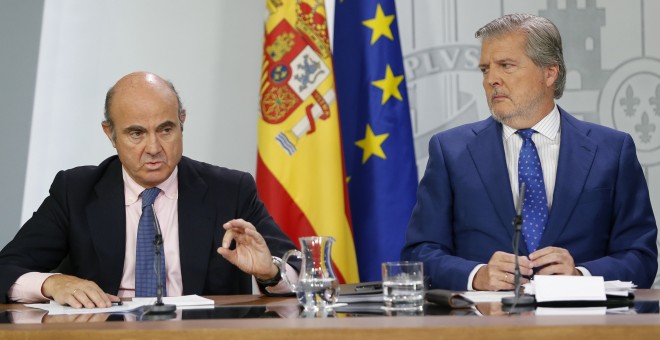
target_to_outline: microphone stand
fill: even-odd
[[[521,185],[519,199],[516,208],[516,215],[514,218],[512,223],[515,229],[512,245],[514,256],[514,297],[505,297],[501,299],[503,310],[509,312],[520,312],[532,310],[534,309],[535,299],[533,296],[524,294],[525,295],[520,295],[520,281],[521,277],[518,259],[520,238],[522,226],[522,202],[524,199],[526,188],[524,181]]]
[[[162,300],[163,290],[163,283],[161,277],[161,257],[162,259],[161,247],[163,243],[163,239],[161,230],[155,211],[154,205],[152,203],[152,208],[155,231],[154,247],[155,251],[155,260],[154,265],[157,278],[157,298],[156,302],[145,310],[145,316],[151,315],[155,317],[147,317],[147,319],[155,319],[162,320],[176,317],[176,313],[173,312],[176,310],[176,305],[170,304],[164,304]]]

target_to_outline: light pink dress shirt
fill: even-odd
[[[163,236],[163,242],[166,272],[166,290],[168,296],[181,296],[183,291],[182,284],[179,251],[178,214],[177,206],[178,198],[178,166],[168,178],[157,187],[162,190],[154,201],[154,206]],[[135,293],[135,273],[136,251],[137,231],[140,217],[142,213],[142,199],[140,195],[145,189],[135,182],[122,167],[125,193],[126,223],[126,247],[123,273],[118,296],[123,297],[133,297]]]

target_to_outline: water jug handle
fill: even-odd
[[[299,258],[302,259],[302,254],[299,250],[295,249],[294,249],[287,251],[282,258],[282,262],[280,264],[280,271],[282,274],[282,278],[292,292],[297,292],[298,288],[299,287],[295,284],[291,283],[287,275],[286,274],[286,266],[288,259],[290,256],[294,256]]]

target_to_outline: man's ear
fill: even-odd
[[[559,65],[557,64],[553,64],[555,65],[545,67],[544,70],[544,75],[546,79],[546,86],[549,86],[548,87],[553,85],[557,79],[559,75]]]
[[[105,121],[104,120],[101,124],[104,132],[110,141],[114,149],[115,147],[116,149],[115,141],[112,134],[112,129],[110,125],[110,124]]]
[[[184,121],[185,123],[186,115],[186,110],[184,110],[186,109],[182,110],[180,117],[180,122],[183,126]]]

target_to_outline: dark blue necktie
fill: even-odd
[[[536,251],[548,220],[548,210],[547,199],[542,169],[538,153],[535,145],[531,138],[536,131],[532,129],[522,129],[515,132],[524,140],[519,154],[518,171],[518,177],[519,187],[522,187],[523,181],[526,186],[525,194],[523,199],[522,212],[523,221],[522,230],[527,247],[530,253]]]
[[[135,283],[135,297],[155,297],[157,289],[157,280],[155,263],[155,253],[156,249],[154,244],[156,233],[155,228],[154,213],[152,205],[160,192],[160,188],[152,188],[142,191],[142,214],[139,221],[138,228],[136,250]],[[160,270],[163,287],[165,287],[165,263],[162,243],[160,246],[161,257]],[[164,288],[163,295],[166,295]]]

